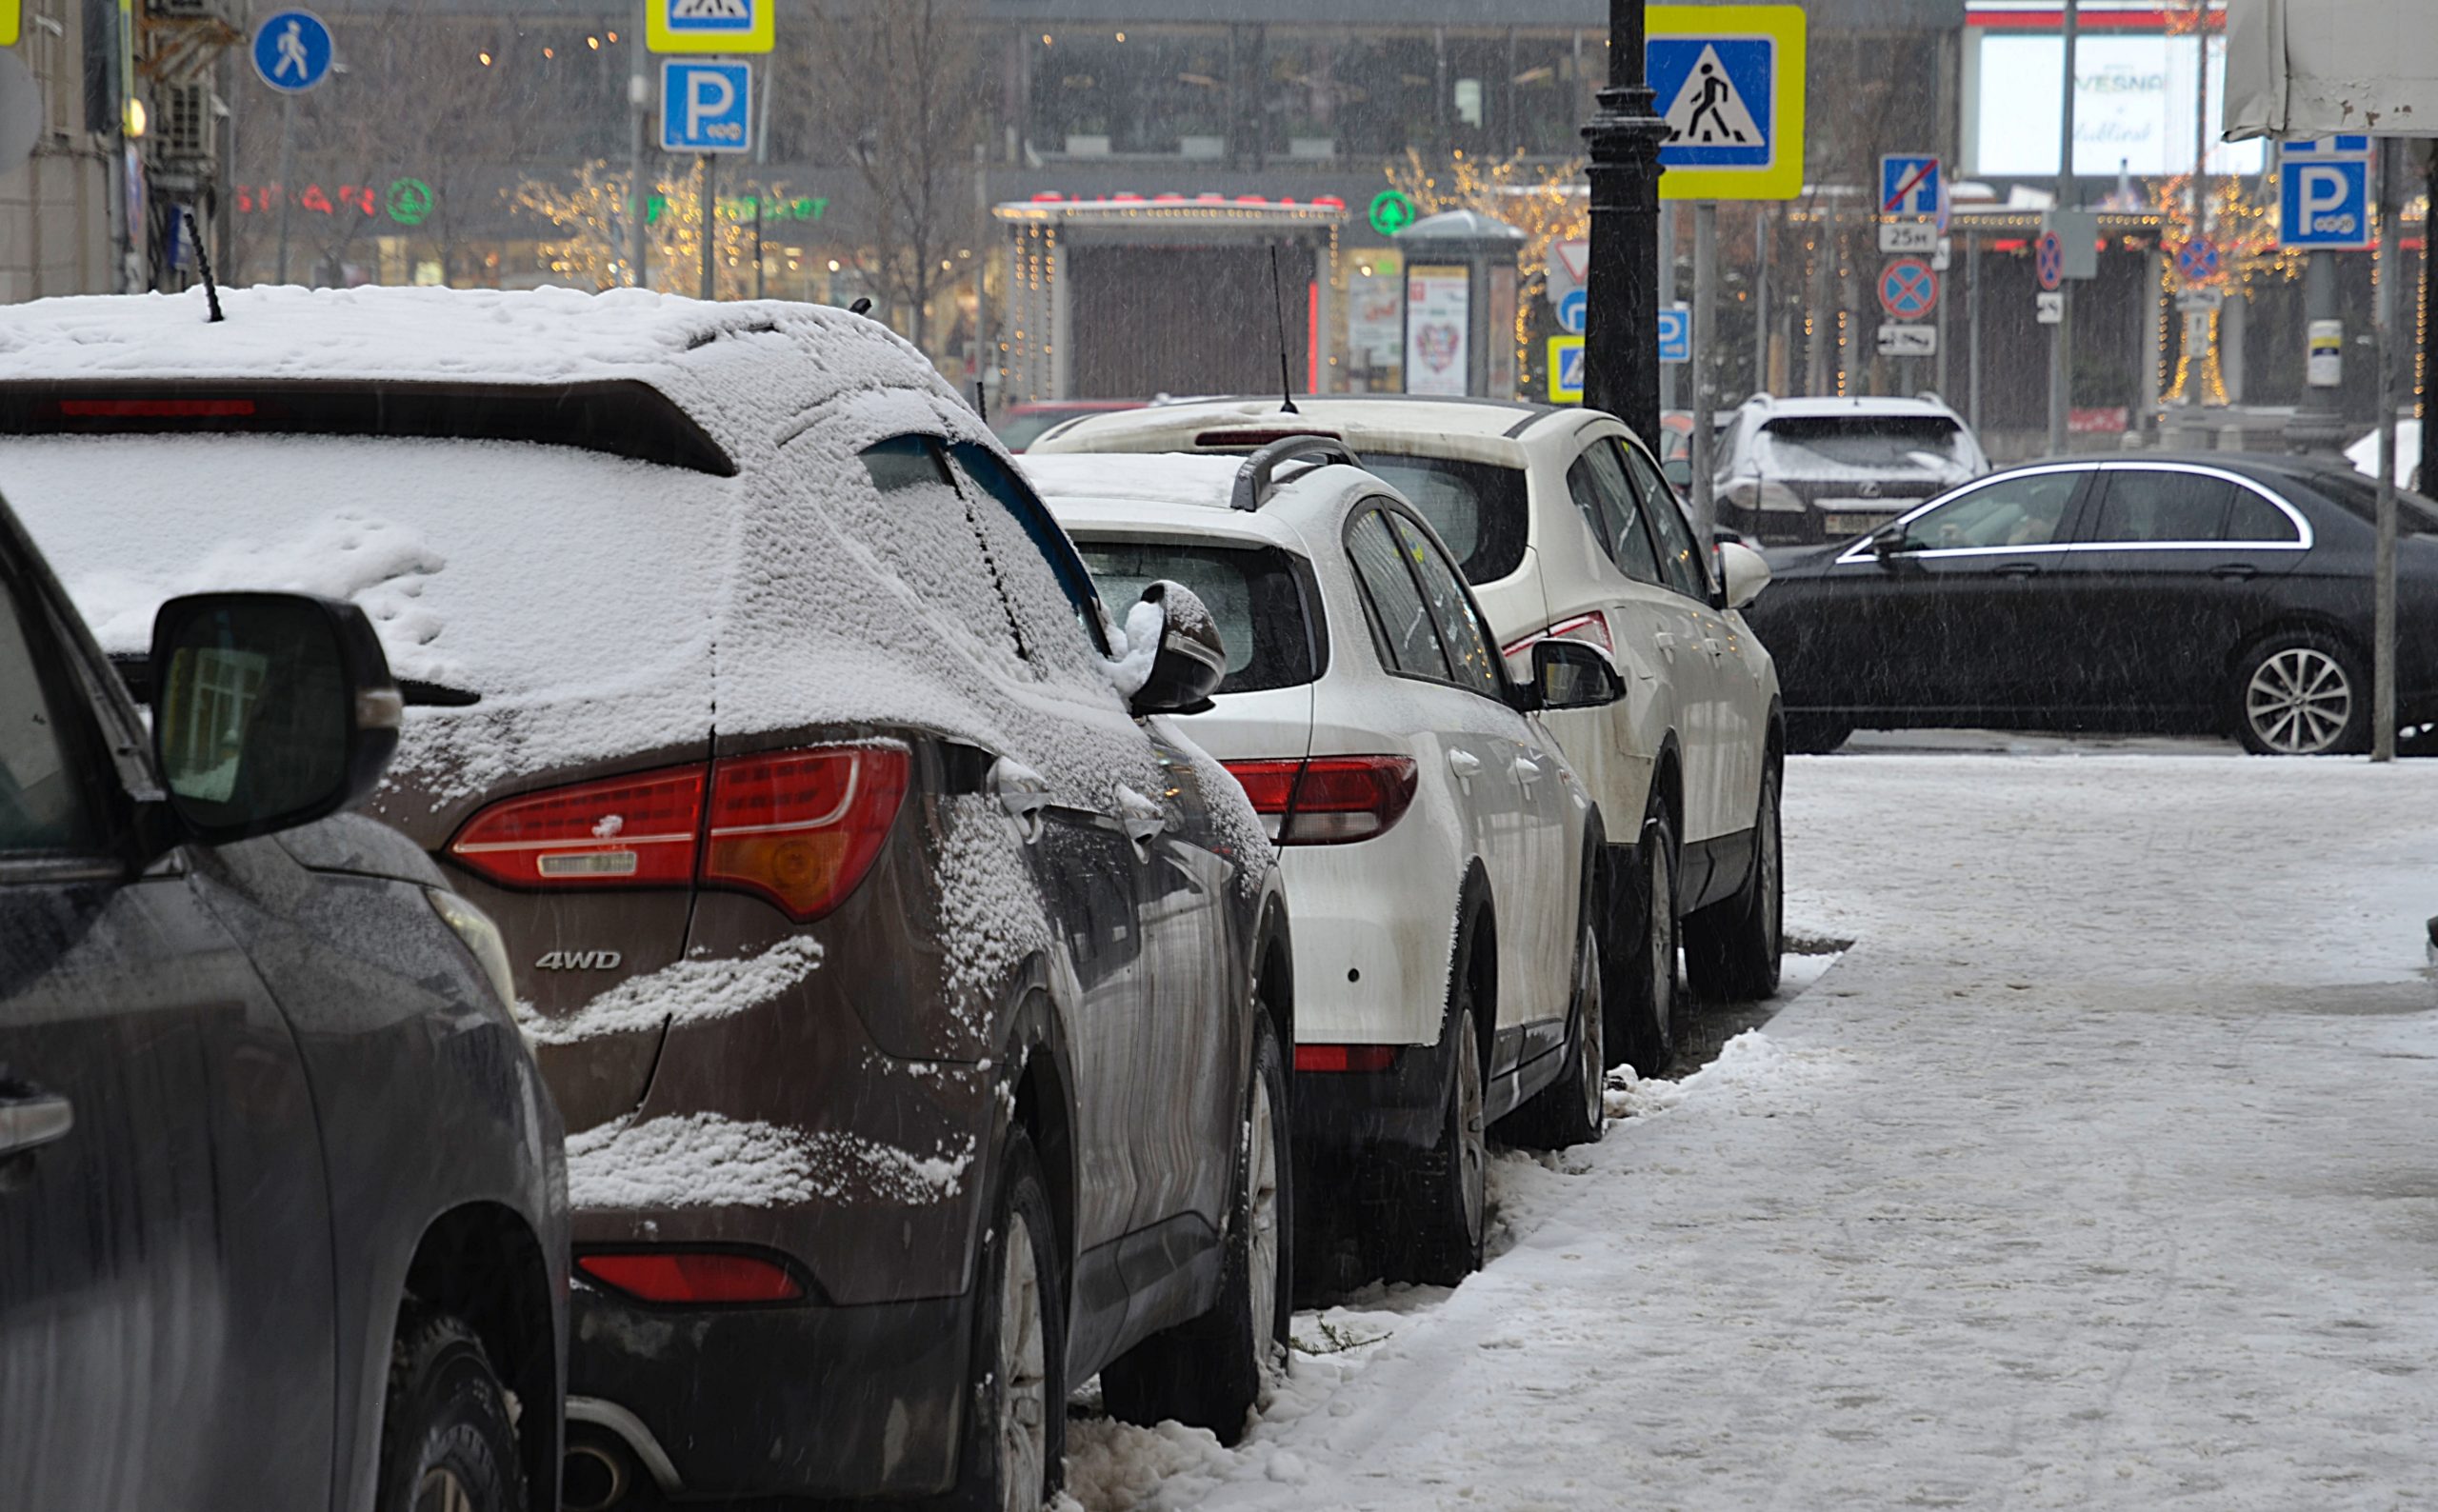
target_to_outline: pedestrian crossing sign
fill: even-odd
[[[1550,403],[1580,404],[1584,396],[1584,338],[1580,335],[1560,335],[1549,338],[1547,350],[1548,392]]]
[[[649,0],[645,10],[647,49],[653,53],[766,53],[773,50],[775,0]]]
[[[1806,55],[1806,11],[1796,5],[1655,5],[1648,8],[1647,77],[1670,132],[1660,148],[1662,198],[1701,200],[1794,198],[1803,189]]]

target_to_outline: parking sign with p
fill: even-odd
[[[664,60],[660,145],[664,151],[743,153],[749,149],[751,138],[750,68],[748,64],[681,61]]]
[[[2369,209],[2370,139],[2366,135],[2342,135],[2314,141],[2288,142],[2281,147],[2279,224],[2281,245],[2288,249],[2364,249],[2373,245]]]

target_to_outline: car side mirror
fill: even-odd
[[[1720,542],[1716,548],[1726,608],[1739,609],[1750,604],[1770,582],[1772,573],[1768,562],[1758,553],[1738,542]]]
[[[150,656],[153,755],[184,839],[226,844],[310,823],[350,805],[371,791],[398,743],[403,705],[376,635],[360,608],[350,603],[287,593],[211,593],[170,599],[156,614]]]
[[[1146,606],[1157,611],[1156,648],[1142,685],[1130,696],[1130,709],[1133,714],[1203,712],[1211,706],[1211,696],[1226,675],[1228,656],[1214,618],[1193,590],[1169,579],[1148,584],[1137,606],[1129,616],[1129,661],[1138,633],[1150,630]]]
[[[1872,549],[1882,567],[1892,568],[1920,548],[1902,530],[1884,532],[1872,539]]]
[[[1606,706],[1624,697],[1626,687],[1607,656],[1596,647],[1581,641],[1550,637],[1532,644],[1533,686],[1539,706],[1545,710],[1583,709]]]

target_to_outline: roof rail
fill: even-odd
[[[1316,467],[1338,464],[1360,468],[1361,462],[1341,439],[1317,435],[1298,435],[1269,443],[1248,456],[1237,471],[1229,503],[1233,509],[1249,512],[1258,511],[1273,491],[1273,476],[1279,468],[1295,460],[1311,459]]]
[[[1945,400],[1934,388],[1925,388],[1917,392],[1915,397],[1918,401],[1938,406],[1942,408],[1948,408]]]

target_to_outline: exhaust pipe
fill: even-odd
[[[562,1502],[565,1512],[610,1512],[626,1502],[635,1487],[637,1467],[632,1455],[615,1434],[596,1429],[591,1432],[570,1432],[564,1457],[562,1478]]]

